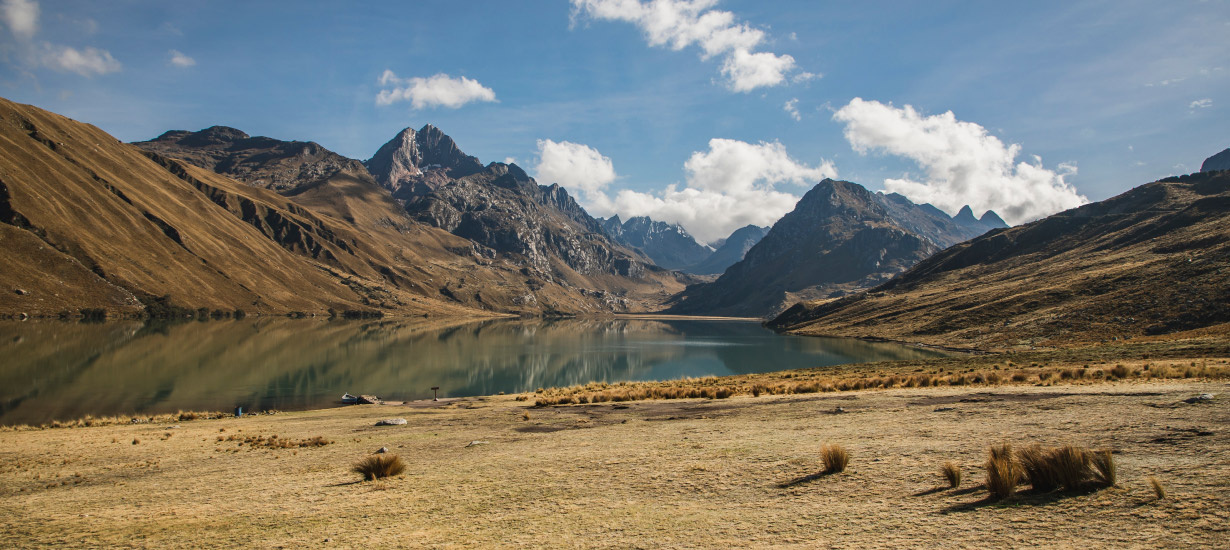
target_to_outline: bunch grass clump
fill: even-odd
[[[941,474],[948,483],[950,488],[957,488],[960,484],[962,477],[961,469],[954,463],[948,460],[941,468]]]
[[[373,481],[378,479],[400,475],[405,471],[406,466],[403,460],[396,454],[376,454],[370,455],[351,466],[353,472],[361,474],[366,481]]]
[[[993,498],[1005,498],[1013,494],[1022,476],[1022,469],[1020,463],[1014,458],[1010,444],[1005,443],[1001,445],[990,447],[986,467],[986,485]]]
[[[849,461],[849,453],[845,448],[838,444],[825,444],[820,451],[821,458],[824,468],[823,472],[827,474],[833,474],[843,472],[846,468]]]

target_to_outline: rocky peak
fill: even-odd
[[[962,225],[968,225],[978,223],[979,220],[975,217],[970,206],[965,204],[959,211],[957,215],[953,217],[953,220]]]
[[[1007,223],[992,210],[987,210],[978,221],[983,225],[993,229],[1010,227]]]
[[[419,195],[437,187],[447,178],[457,179],[481,172],[484,168],[477,159],[462,152],[453,139],[432,124],[426,124],[417,132],[408,126],[379,148],[373,157],[363,163],[382,186],[399,195]]]

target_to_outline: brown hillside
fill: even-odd
[[[365,218],[358,205],[381,202],[340,183],[300,191],[306,203],[325,201],[329,192],[347,196],[319,214],[280,195],[126,145],[94,127],[32,107],[0,100],[0,218],[7,261],[0,268],[0,280],[7,285],[0,301],[0,314],[52,315],[81,308],[105,308],[110,313],[137,313],[150,298],[167,295],[176,306],[272,313],[386,309],[390,312],[474,315],[478,312],[440,296],[437,288],[482,271],[480,259],[452,252],[471,249],[469,242],[440,231]],[[400,238],[395,246],[331,216],[336,215],[379,225]]]
[[[798,303],[770,323],[774,328],[801,334],[871,337],[943,345],[996,349],[1035,345],[1047,346],[1165,334],[1196,329],[1227,331],[1230,323],[1230,172],[1217,172],[1172,178],[1138,187],[1112,199],[1069,210],[1029,224],[993,232],[942,251],[875,289],[839,300]]]

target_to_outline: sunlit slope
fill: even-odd
[[[66,308],[101,307],[112,313],[136,311],[149,297],[169,295],[172,303],[187,307],[279,313],[291,311],[318,312],[370,308],[372,289],[400,292],[361,273],[345,273],[324,261],[333,252],[324,244],[314,253],[312,241],[291,242],[303,233],[296,228],[328,226],[327,221],[301,208],[293,209],[274,193],[248,187],[221,176],[146,155],[93,127],[39,109],[0,100],[0,178],[6,253],[24,259],[0,265],[0,279],[28,292],[24,295],[7,288],[0,300],[0,314],[51,315]],[[401,311],[436,311],[454,309],[439,301],[392,297]],[[51,273],[30,267],[53,262],[70,277],[54,280]],[[251,210],[259,220],[234,215],[230,208]],[[71,265],[74,261],[101,280],[94,280]],[[72,290],[57,291],[62,280]]]
[[[1215,172],[1172,178],[1138,187],[1116,197],[1060,213],[1032,223],[991,233],[941,251],[890,281],[867,292],[837,300],[799,303],[771,322],[775,328],[798,333],[884,338],[946,345],[991,348],[1098,341],[1196,330],[1226,332],[1230,311],[1230,172]]]

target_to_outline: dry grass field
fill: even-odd
[[[256,416],[0,432],[0,547],[215,547],[573,547],[624,548],[811,547],[1220,547],[1230,538],[1230,419],[1225,378],[1062,378],[995,385],[901,387],[798,394],[737,394],[725,399],[673,399],[536,407],[530,395],[365,406]],[[1039,493],[1024,482],[1010,498],[992,499],[983,485],[988,448],[999,443],[1112,449],[1118,485]],[[1194,363],[1212,373],[1230,368],[1226,355],[1194,355],[1152,348],[1150,358],[1114,358],[1126,370],[1176,368]],[[846,367],[842,371],[853,376],[975,365],[976,372],[994,372],[990,358],[953,358],[943,367],[934,362]],[[382,446],[405,461],[403,474],[367,482],[351,468]],[[840,445],[849,455],[844,471],[826,474],[821,454],[826,445]],[[1067,359],[1046,355],[1054,369],[1096,359],[1066,351]],[[950,461],[963,475],[959,486],[951,489],[942,469]],[[385,418],[405,418],[406,425],[375,426]],[[791,373],[771,373],[760,384]],[[1185,402],[1207,392],[1213,399]],[[1159,500],[1152,479],[1166,492]]]

